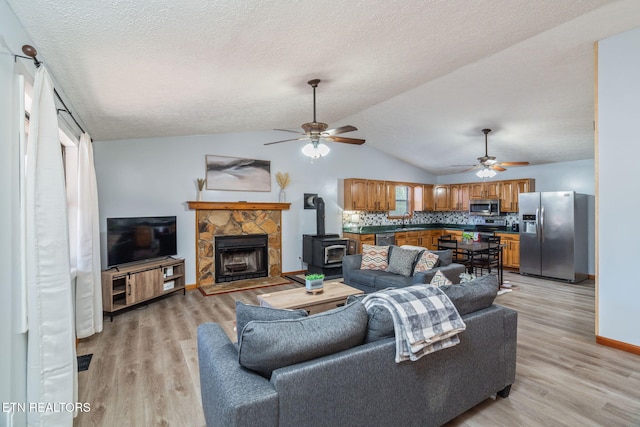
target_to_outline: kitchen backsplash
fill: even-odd
[[[409,223],[414,224],[429,224],[433,223],[448,224],[476,224],[480,217],[470,215],[466,212],[416,212]],[[401,225],[402,219],[389,219],[386,212],[360,212],[346,211],[343,215],[343,227],[370,226]],[[507,227],[510,228],[514,223],[518,222],[518,213],[508,213],[503,215],[507,222]]]

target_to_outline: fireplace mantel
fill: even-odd
[[[187,202],[189,209],[202,210],[288,210],[290,207],[290,203],[266,202],[248,202],[244,201],[236,202],[219,202],[197,201],[189,201]]]

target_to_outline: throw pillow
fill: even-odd
[[[412,275],[413,265],[418,254],[416,250],[405,249],[398,247],[393,247],[389,256],[389,263],[387,271],[395,274],[399,274],[403,276],[408,277]]]
[[[438,287],[446,285],[451,285],[452,281],[447,278],[439,269],[434,275],[431,279],[430,284]]]
[[[368,245],[364,244],[363,247],[362,259],[360,268],[363,270],[379,270],[383,271],[387,270],[388,266],[389,246],[382,246]]]
[[[345,350],[363,343],[366,331],[368,317],[364,305],[359,301],[335,309],[303,318],[271,321],[251,321],[244,327],[239,341],[238,354],[240,365],[269,378],[275,369],[295,364]]]
[[[430,270],[435,267],[438,262],[439,256],[429,251],[423,251],[414,269],[414,275],[418,272],[422,272]]]
[[[272,308],[245,304],[237,299],[236,301],[236,321],[237,339],[239,343],[242,331],[247,323],[256,320],[265,321],[291,319],[296,319],[308,316],[305,310],[276,309]]]
[[[372,306],[367,310],[368,318],[367,330],[364,343],[368,343],[382,339],[395,336],[394,322],[391,314],[387,308],[379,306]],[[352,295],[347,298],[347,304],[355,303],[362,300],[367,294],[360,294],[358,295]]]

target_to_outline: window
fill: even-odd
[[[396,185],[395,193],[396,209],[388,212],[388,217],[391,218],[397,217],[398,218],[402,218],[405,213],[412,214],[411,191],[411,187],[404,185]]]

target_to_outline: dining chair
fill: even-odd
[[[459,242],[450,235],[442,235],[438,240],[438,250],[446,250],[448,249],[452,251],[452,261],[456,263],[465,265],[468,272],[470,268],[470,260],[465,250],[460,249],[458,246]]]
[[[481,276],[486,269],[489,275],[493,271],[491,270],[499,272],[501,236],[491,236],[487,238],[488,248],[486,252],[477,255],[474,261],[474,268],[476,275],[479,270]]]

